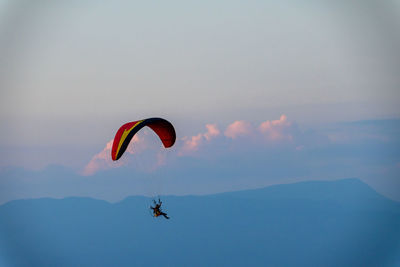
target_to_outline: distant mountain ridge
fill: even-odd
[[[305,199],[319,201],[334,201],[343,205],[357,206],[360,208],[368,204],[370,209],[378,205],[381,208],[388,208],[396,210],[400,207],[400,202],[389,199],[378,193],[364,182],[356,178],[327,181],[309,181],[286,184],[272,185],[264,188],[217,194],[216,195],[234,196],[243,198],[260,199]]]
[[[165,210],[172,216],[170,220],[151,218],[149,211],[151,199],[134,195],[116,203],[88,198],[74,197],[59,199],[44,198],[11,201],[0,206],[0,266],[154,266],[158,265],[173,266],[361,266],[398,266],[400,262],[400,203],[382,197],[367,185],[355,178],[335,181],[313,181],[270,186],[266,188],[201,196],[162,196]]]

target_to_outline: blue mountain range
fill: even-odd
[[[200,196],[162,196],[163,207],[172,219],[152,218],[149,208],[152,199],[135,195],[116,203],[93,199],[76,197],[60,199],[43,198],[11,201],[0,206],[0,266],[285,266],[400,266],[400,203],[388,199],[380,195],[358,179],[346,179],[334,181],[313,181],[271,186],[259,189]]]

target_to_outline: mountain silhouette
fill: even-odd
[[[151,198],[133,196],[116,203],[88,198],[75,197],[60,199],[43,198],[11,201],[0,206],[0,266],[400,266],[400,204],[382,196],[358,179],[346,179],[335,181],[313,181],[279,185],[258,189],[201,196],[162,196],[164,209],[171,216],[170,220],[150,217]]]

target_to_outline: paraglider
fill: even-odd
[[[113,161],[117,161],[123,155],[127,148],[130,142],[137,132],[146,126],[152,129],[158,136],[166,149],[174,145],[176,139],[176,135],[175,130],[172,124],[168,121],[164,119],[160,118],[147,118],[149,119],[140,120],[127,123],[121,126],[118,130],[113,141],[111,152],[111,157]],[[162,203],[159,198],[157,203],[153,199],[154,207],[150,207],[153,211],[153,216],[158,217],[161,215],[168,219],[169,219],[166,213],[162,212],[161,207]]]
[[[176,139],[176,135],[175,130],[171,123],[164,119],[160,118],[150,118],[147,119],[131,122],[125,124],[120,127],[117,132],[114,139],[112,148],[111,153],[112,160],[116,161],[121,157],[127,148],[131,140],[136,133],[141,129],[146,126],[150,128],[158,135],[166,149],[174,145]]]
[[[161,202],[159,198],[158,200],[158,204],[155,200],[153,200],[154,208],[153,206],[149,206],[151,207],[149,208],[153,210],[153,217],[157,217],[162,215],[163,216],[167,219],[169,219],[168,215],[164,212],[161,209],[162,202]]]

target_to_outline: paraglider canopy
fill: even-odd
[[[116,161],[121,157],[127,148],[131,140],[136,133],[141,129],[146,126],[150,128],[158,135],[166,149],[174,145],[176,139],[176,135],[175,130],[172,124],[166,120],[161,118],[149,118],[147,119],[141,120],[127,123],[121,126],[118,130],[116,134],[114,139],[112,148],[111,153],[112,160]]]

